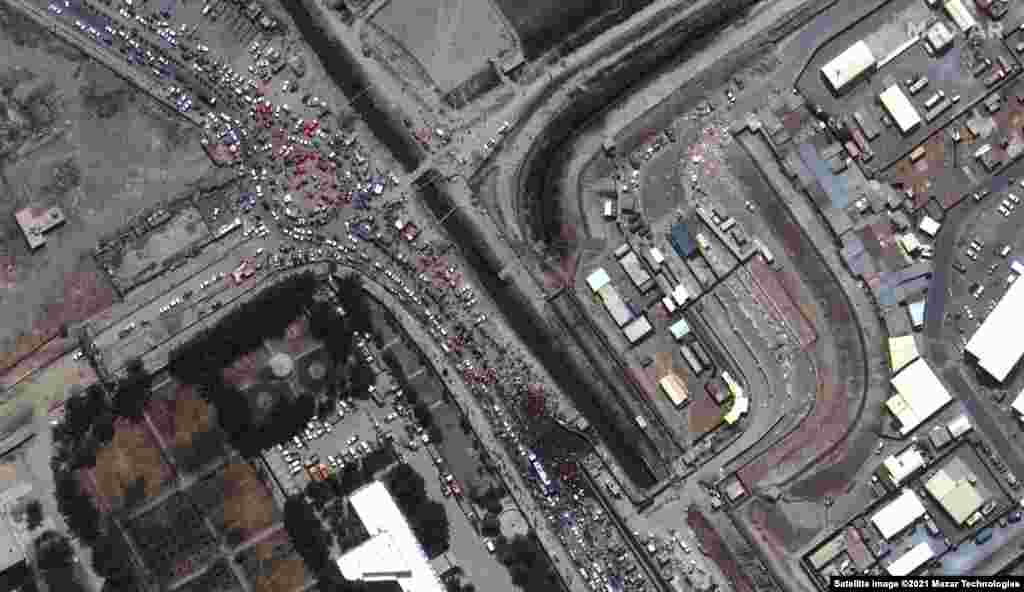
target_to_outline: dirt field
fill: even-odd
[[[0,143],[0,186],[5,197],[0,208],[0,299],[5,321],[0,325],[0,351],[13,351],[20,335],[22,352],[31,348],[32,340],[51,335],[64,323],[82,320],[110,305],[115,295],[92,261],[91,252],[99,236],[111,231],[134,213],[180,191],[210,168],[196,136],[185,124],[149,98],[139,94],[105,68],[89,61],[52,35],[0,8],[0,90],[4,91],[0,103],[11,116],[9,132]],[[67,220],[63,227],[50,231],[45,245],[32,254],[12,215],[16,210],[29,206],[61,206]]]
[[[732,552],[708,520],[698,509],[691,508],[687,511],[686,522],[693,531],[704,554],[711,558],[738,592],[754,592],[754,588],[748,577],[742,570]]]
[[[164,462],[157,444],[144,424],[118,419],[115,423],[115,434],[112,442],[98,451],[96,466],[90,472],[95,485],[95,494],[98,507],[110,510],[118,507],[135,505],[160,493],[173,475],[171,467]]]
[[[429,0],[409,1],[393,0],[382,8],[372,21],[379,29],[404,47],[409,56],[418,63],[442,93],[447,93],[478,72],[487,68],[489,59],[500,59],[516,51],[516,39],[513,32],[508,30],[498,10],[487,0]]]
[[[567,0],[560,2],[524,2],[520,0],[494,0],[519,34],[526,56],[531,59],[556,45],[568,36],[582,28],[585,23],[597,15],[604,14],[618,3],[613,0]]]

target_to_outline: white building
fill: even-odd
[[[927,215],[925,215],[919,224],[919,229],[928,236],[934,238],[942,226],[939,222]]]
[[[855,82],[875,68],[877,63],[875,57],[868,46],[864,41],[858,41],[823,67],[820,72],[833,91],[839,95]]]
[[[884,539],[889,540],[906,529],[912,524],[926,514],[926,509],[917,494],[912,489],[903,489],[899,496],[872,516],[871,521]]]
[[[976,26],[976,21],[974,17],[961,0],[946,0],[944,7],[945,11],[951,20],[960,28],[961,32],[966,32]]]
[[[893,486],[900,486],[904,480],[920,469],[926,464],[923,456],[917,446],[911,445],[899,454],[890,456],[883,461],[883,467],[885,471],[885,475]]]
[[[1006,293],[971,338],[966,347],[966,351],[977,359],[978,365],[999,382],[1004,381],[1010,372],[1017,364],[1024,352],[1024,340],[1017,334],[1024,325],[1024,282],[1016,281],[1011,284]]]
[[[886,401],[886,407],[901,422],[900,431],[903,436],[908,434],[952,401],[952,397],[924,359],[918,358],[907,366],[892,378],[891,382],[897,392]]]
[[[879,99],[886,111],[896,124],[902,134],[907,134],[915,130],[921,124],[921,119],[916,109],[903,92],[898,84],[893,84],[879,95]]]
[[[586,281],[592,292],[597,292],[611,281],[608,273],[602,268],[598,268],[587,277]]]
[[[922,541],[909,550],[891,563],[886,568],[889,575],[895,577],[901,577],[909,575],[933,558],[936,555],[927,541]]]
[[[652,326],[645,315],[640,315],[633,320],[622,329],[630,344],[635,344],[649,335],[652,330]]]
[[[386,487],[378,480],[354,492],[350,497],[351,504],[370,537],[367,541],[347,552],[336,561],[343,576],[348,580],[372,582],[396,581],[404,592],[444,592],[444,587],[432,568],[427,557]]]

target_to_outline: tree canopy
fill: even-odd
[[[449,523],[443,504],[429,499],[426,494],[424,479],[406,463],[399,463],[384,476],[384,481],[399,507],[402,511],[428,556],[433,557],[447,550],[449,542]]]

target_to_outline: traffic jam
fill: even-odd
[[[596,590],[650,590],[651,586],[591,492],[580,481],[575,458],[544,458],[528,427],[550,412],[541,375],[523,353],[506,347],[507,338],[490,322],[477,291],[466,279],[441,233],[409,220],[402,180],[394,173],[376,168],[358,133],[333,129],[332,108],[316,95],[300,94],[293,80],[278,81],[288,58],[268,41],[253,40],[246,49],[251,66],[239,73],[198,40],[199,25],[171,23],[174,1],[143,17],[124,1],[119,14],[148,30],[146,35],[120,28],[80,0],[62,0],[49,5],[52,13],[79,23],[102,44],[118,49],[128,62],[150,67],[182,113],[202,106],[202,145],[214,163],[237,172],[237,199],[230,200],[236,217],[231,230],[243,225],[255,240],[266,237],[272,227],[289,240],[277,249],[260,248],[230,273],[214,276],[204,288],[229,279],[238,286],[271,271],[329,260],[360,271],[364,278],[381,286],[418,319],[459,372],[517,466],[502,468],[520,473],[543,515],[527,517],[531,523],[546,522],[562,541],[581,576]],[[187,297],[178,296],[160,314],[167,313]],[[145,40],[155,33],[162,48]],[[499,136],[509,130],[510,122],[503,122]],[[202,16],[217,14],[206,5]],[[173,60],[166,55],[173,49],[180,53]],[[183,76],[181,64],[192,71]]]

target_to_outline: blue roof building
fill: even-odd
[[[680,257],[684,258],[688,258],[697,252],[697,246],[690,233],[686,224],[681,222],[673,225],[670,232],[669,238],[673,248]]]

